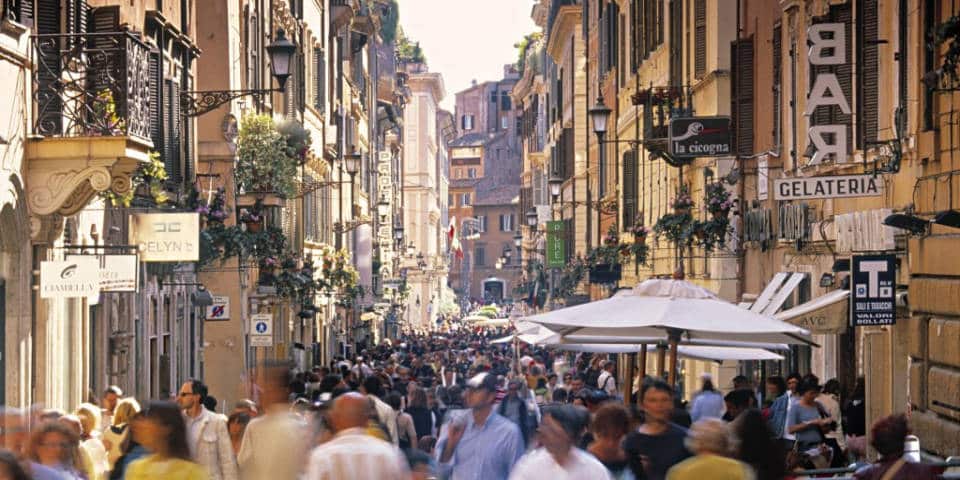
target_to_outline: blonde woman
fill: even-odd
[[[86,476],[83,468],[79,446],[79,438],[73,429],[57,421],[48,421],[39,425],[32,434],[28,448],[28,457],[31,463],[38,464],[56,471],[64,480],[84,480]]]
[[[132,397],[128,397],[120,400],[115,407],[112,419],[113,424],[104,430],[102,437],[102,441],[107,451],[107,458],[110,470],[112,471],[117,461],[123,454],[123,445],[125,441],[130,435],[129,423],[140,410],[140,406],[136,399]]]
[[[77,409],[75,414],[80,420],[82,428],[80,448],[86,452],[92,463],[92,480],[102,479],[106,477],[109,470],[109,465],[107,457],[107,451],[100,437],[100,432],[101,410],[98,406],[88,403],[83,403]]]
[[[698,480],[708,478],[718,480],[755,480],[755,474],[751,466],[730,457],[735,448],[732,435],[728,425],[721,420],[714,418],[706,418],[693,424],[689,431],[685,442],[687,449],[695,455],[673,466],[667,473],[666,480]]]

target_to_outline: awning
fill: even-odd
[[[794,324],[808,330],[812,333],[819,334],[837,334],[842,333],[846,330],[848,323],[848,306],[850,294],[849,290],[836,290],[793,308],[779,313],[774,316],[776,319]]]
[[[748,310],[765,315],[772,315],[776,314],[797,287],[808,274],[802,273],[778,272],[755,301],[750,306]]]

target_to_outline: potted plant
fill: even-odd
[[[300,122],[292,119],[287,119],[277,124],[277,130],[284,138],[286,142],[288,150],[288,155],[299,160],[301,164],[306,161],[310,147],[312,143],[310,131],[305,128]]]
[[[689,214],[694,204],[688,188],[687,186],[681,185],[676,196],[671,203],[674,213],[680,215],[685,214]]]
[[[706,185],[706,192],[705,201],[707,209],[713,216],[714,218],[727,217],[734,204],[729,191],[728,192],[721,182],[717,182]]]
[[[651,230],[645,226],[641,223],[638,223],[632,227],[631,226],[630,232],[634,238],[634,243],[645,243],[647,237]]]
[[[248,232],[253,233],[257,233],[261,231],[263,223],[263,204],[261,199],[257,199],[253,206],[242,209],[240,219],[245,225]]]
[[[275,194],[283,198],[289,197],[295,194],[298,162],[298,158],[294,157],[286,137],[278,131],[272,118],[267,115],[248,115],[242,120],[238,138],[238,159],[236,171],[237,182],[244,192],[262,195]]]

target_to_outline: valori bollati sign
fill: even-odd
[[[816,70],[815,66],[824,65],[842,65],[846,63],[846,50],[845,25],[841,23],[818,23],[810,26],[807,30],[807,40],[809,45],[808,58],[812,70]],[[850,125],[840,124],[838,125],[814,125],[809,127],[808,136],[816,151],[809,161],[809,165],[819,165],[829,155],[833,155],[834,163],[841,164],[847,162],[847,129]],[[843,114],[851,115],[851,109],[835,73],[817,73],[808,94],[805,111],[805,115],[811,119],[816,109],[838,107]],[[832,139],[832,143],[827,143],[828,139]]]
[[[138,245],[141,262],[194,262],[199,260],[199,215],[195,213],[137,213],[130,215],[130,230],[129,239],[131,245]]]
[[[883,183],[882,178],[871,175],[847,175],[843,176],[808,177],[804,178],[783,178],[774,180],[774,199],[779,200],[806,200],[813,199],[879,196],[883,194]]]

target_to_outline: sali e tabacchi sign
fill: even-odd
[[[774,180],[774,199],[779,200],[804,200],[830,198],[840,198],[882,196],[884,190],[884,186],[882,177],[866,174],[868,175],[852,175],[794,178],[783,178]]]

